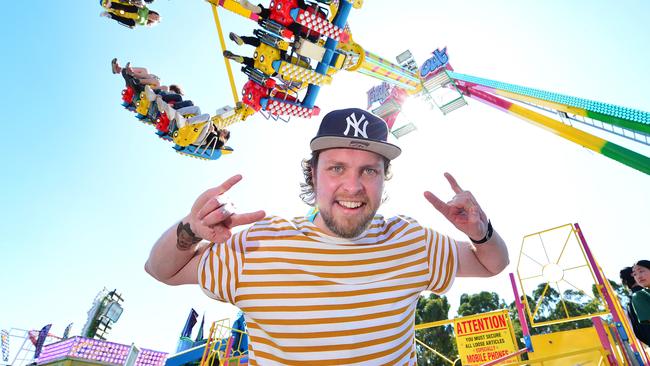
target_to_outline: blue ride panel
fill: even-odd
[[[328,38],[324,47],[326,51],[322,59],[318,64],[315,71],[320,74],[326,75],[330,63],[339,42],[331,38]],[[341,0],[339,3],[339,8],[335,17],[331,23],[341,28],[344,28],[350,12],[352,8],[352,3],[347,0]],[[320,90],[320,86],[311,84],[309,84],[306,94],[302,102],[302,106],[309,108],[313,108]]]

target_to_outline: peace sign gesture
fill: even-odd
[[[457,228],[473,240],[480,240],[485,237],[488,230],[488,220],[485,214],[470,191],[463,191],[453,176],[445,172],[445,176],[455,194],[453,198],[446,203],[441,200],[435,195],[427,190],[424,194],[425,198],[444,216]]]
[[[190,213],[182,222],[189,223],[191,231],[196,237],[218,243],[225,241],[232,235],[231,230],[235,226],[251,224],[264,218],[265,214],[263,210],[247,213],[237,214],[232,212],[232,207],[225,202],[222,196],[226,192],[242,179],[242,175],[235,175],[227,180],[219,186],[209,189],[200,195],[195,202]]]

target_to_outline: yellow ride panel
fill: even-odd
[[[181,127],[173,133],[173,140],[177,145],[182,146],[188,146],[196,142],[206,126],[211,121],[206,121],[208,122],[204,122],[191,125],[188,125]]]
[[[262,43],[260,46],[255,49],[254,57],[254,67],[258,69],[267,75],[271,75],[275,73],[275,71],[272,65],[273,61],[280,60],[281,58],[281,54],[280,50]]]
[[[548,334],[534,335],[531,338],[535,352],[527,353],[531,361],[544,359],[543,366],[571,366],[575,365],[590,366],[609,365],[595,328],[583,328],[574,330],[556,332]],[[538,363],[530,362],[534,365]]]
[[[144,91],[140,93],[140,97],[138,103],[137,101],[136,109],[136,113],[145,116],[148,114],[148,110],[150,105],[150,101],[148,100],[146,96],[146,91],[145,93]]]
[[[284,80],[304,82],[309,84],[320,85],[330,84],[332,79],[330,75],[323,75],[315,72],[306,68],[285,62],[282,62],[279,72],[282,76]]]

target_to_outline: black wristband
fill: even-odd
[[[481,244],[486,242],[491,239],[491,238],[493,234],[493,228],[489,219],[488,222],[487,232],[484,238],[480,240],[476,241],[469,237],[472,243],[477,244]]]

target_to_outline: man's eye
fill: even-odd
[[[373,176],[378,174],[378,171],[376,169],[372,168],[365,168],[364,171],[365,174]]]
[[[330,166],[330,171],[337,173],[339,173],[343,171],[343,167],[341,166],[332,166],[331,168]]]

